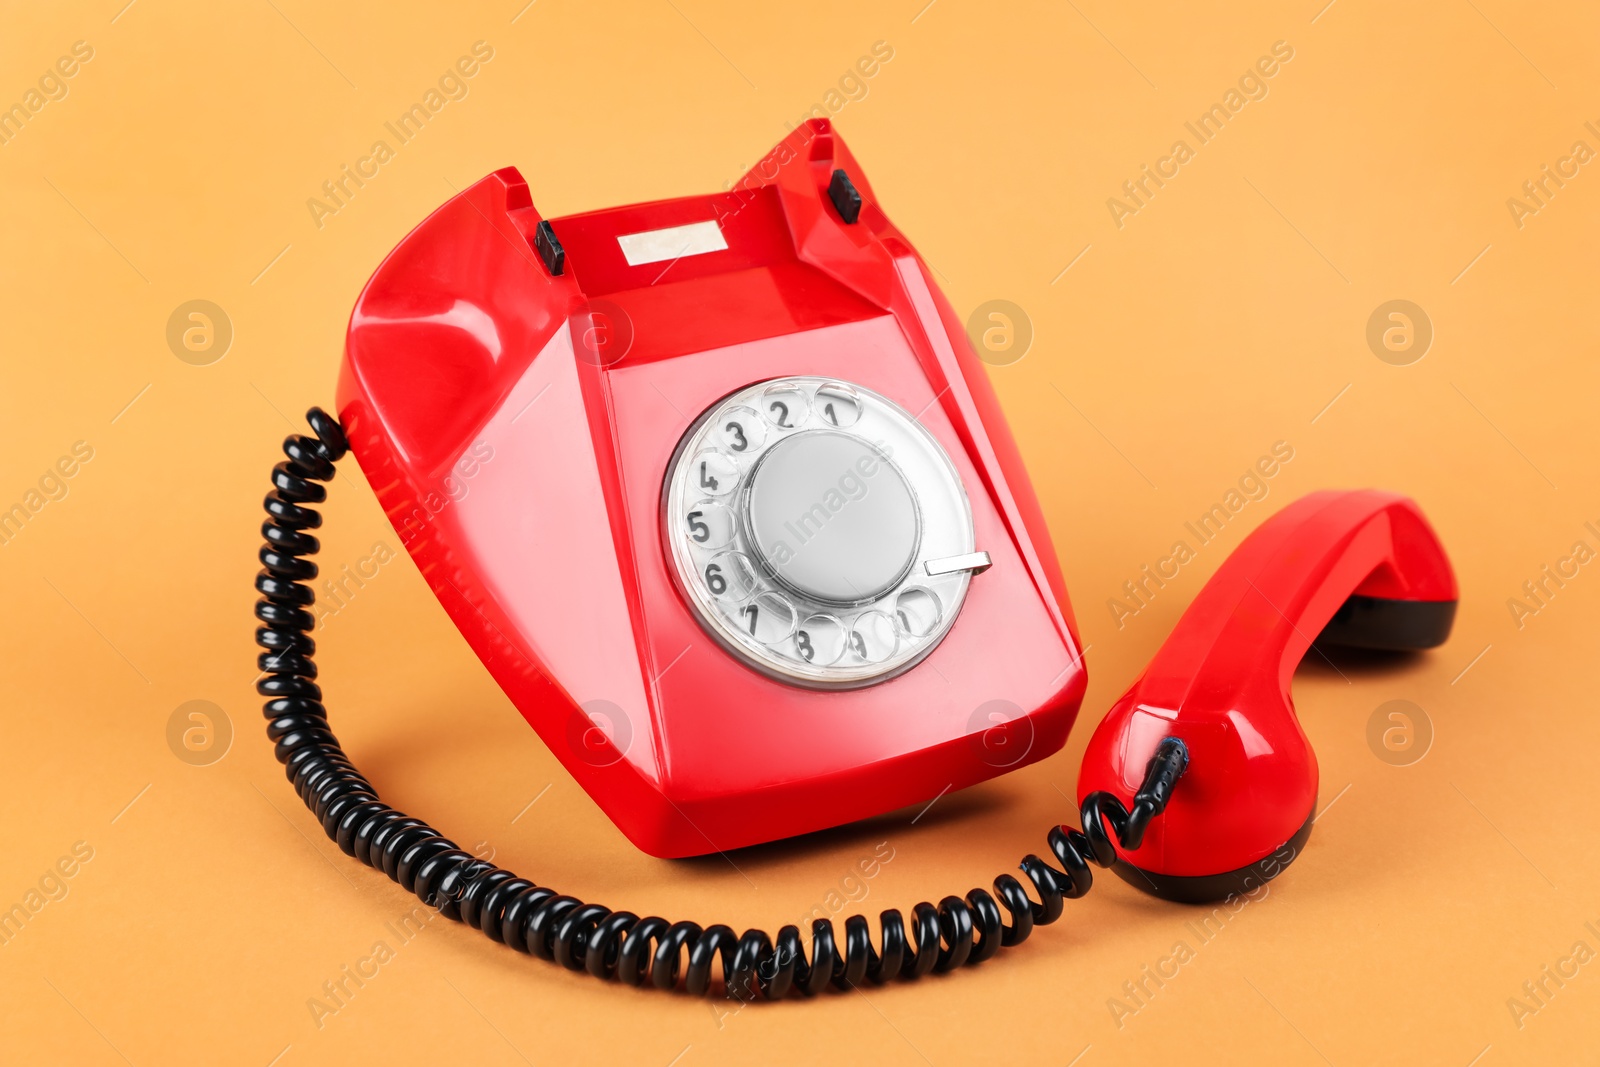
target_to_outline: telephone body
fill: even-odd
[[[496,171],[440,207],[389,254],[361,295],[351,316],[336,405],[352,450],[430,586],[502,688],[567,769],[635,845],[656,857],[690,856],[792,836],[924,801],[1048,756],[1063,747],[1087,685],[1081,643],[1040,507],[982,366],[923,260],[878,208],[864,173],[825,119],[796,128],[730,191],[544,219],[515,169]]]

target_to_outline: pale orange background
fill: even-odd
[[[1600,522],[1594,426],[1600,177],[1592,163],[1519,229],[1505,202],[1600,123],[1599,17],[1590,5],[1471,2],[1193,5],[728,2],[356,4],[103,2],[7,6],[0,43],[0,104],[18,99],[78,39],[95,55],[0,153],[0,322],[4,323],[0,505],[10,507],[80,439],[95,456],[0,554],[5,729],[0,749],[0,905],[10,907],[80,840],[94,856],[0,953],[0,1060],[68,1063],[632,1062],[1006,1062],[1535,1063],[1591,1058],[1600,1039],[1600,963],[1589,963],[1519,1028],[1506,1003],[1600,925],[1593,683],[1600,566],[1589,564],[1519,630],[1505,602]],[[1187,925],[1201,913],[1141,896],[1111,877],[1019,951],[947,978],[741,1011],[593,982],[495,946],[464,926],[432,923],[319,1030],[305,1004],[415,901],[335,850],[288,788],[260,729],[249,609],[265,474],[300,411],[331,401],[347,309],[379,258],[437,203],[494,168],[517,164],[546,215],[719,189],[739,176],[881,39],[895,55],[835,117],[889,214],[933,265],[958,312],[1006,298],[1031,317],[1033,350],[991,374],[1041,495],[1089,649],[1090,692],[1068,750],[1020,773],[942,800],[913,827],[911,811],[722,860],[659,862],[630,848],[527,728],[448,622],[408,559],[393,562],[317,634],[334,724],[387,800],[544,883],[621,908],[773,929],[823,902],[882,841],[894,850],[860,907],[871,913],[985,885],[1065,819],[1085,738],[1243,532],[1296,495],[1319,487],[1377,485],[1415,495],[1450,548],[1464,592],[1452,641],[1412,662],[1308,664],[1295,693],[1322,766],[1322,816],[1304,858],[1205,946]],[[1105,603],[1279,439],[1296,457],[1227,531],[1120,630]],[[304,204],[479,39],[496,50],[470,86],[320,231]],[[1295,55],[1228,127],[1119,230],[1105,203],[1280,39]],[[396,540],[354,463],[346,463],[330,504],[324,559],[334,570]],[[1366,347],[1367,316],[1395,297],[1423,306],[1437,335],[1421,362],[1392,367]],[[224,307],[236,337],[211,366],[181,363],[164,340],[169,313],[196,297]],[[190,767],[168,750],[167,719],[194,698],[224,707],[237,736],[221,760]],[[1423,708],[1436,737],[1419,763],[1393,767],[1367,746],[1368,717],[1396,698]],[[1119,1028],[1106,1003],[1182,940],[1196,957]]]

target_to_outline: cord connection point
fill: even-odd
[[[1147,767],[1146,774],[1140,790],[1140,795],[1149,795],[1159,806],[1158,811],[1165,808],[1175,784],[1187,769],[1189,762],[1187,747],[1178,737],[1166,737],[1158,746]]]

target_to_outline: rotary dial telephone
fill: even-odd
[[[1215,900],[1277,875],[1306,842],[1316,801],[1316,762],[1288,698],[1291,674],[1312,640],[1398,649],[1430,648],[1448,636],[1457,594],[1448,559],[1418,508],[1404,497],[1373,491],[1314,493],[1268,519],[1215,574],[1145,674],[1096,729],[1080,775],[1081,829],[1058,826],[1047,837],[1058,868],[1032,854],[988,888],[879,915],[876,938],[866,916],[769,933],[637,915],[568,897],[471,856],[431,827],[384,804],[332,735],[312,659],[317,510],[338,460],[353,450],[401,538],[452,619],[529,723],[630,841],[655,857],[687,857],[792,836],[921,802],[1051,755],[1064,745],[1087,684],[1080,640],[1040,509],[984,371],[922,260],[883,214],[859,166],[825,119],[798,127],[729,192],[544,219],[516,170],[499,170],[446,203],[401,242],[367,284],[352,313],[335,417],[314,407],[273,473],[256,609],[269,734],[295,788],[339,847],[494,940],[606,979],[750,999],[918,976],[978,962],[1055,920],[1101,866],[1162,897]],[[1026,741],[995,757],[994,731]]]

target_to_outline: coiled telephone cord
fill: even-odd
[[[740,1000],[771,999],[946,972],[987,959],[1061,917],[1064,899],[1081,897],[1092,886],[1092,864],[1104,868],[1117,860],[1116,845],[1137,849],[1150,820],[1163,811],[1189,759],[1181,740],[1163,740],[1129,809],[1108,792],[1092,793],[1081,806],[1082,831],[1061,825],[1049,831],[1048,842],[1060,870],[1030,853],[1018,865],[1040,899],[1033,901],[1017,877],[1003,873],[985,888],[914,906],[909,925],[899,909],[880,912],[876,946],[868,918],[858,914],[845,919],[842,945],[830,919],[813,921],[809,955],[797,926],[785,925],[775,938],[765,932],[640,916],[559,893],[471,855],[424,822],[387,806],[352,764],[329,727],[313,657],[313,580],[321,514],[307,505],[320,503],[349,444],[337,420],[318,407],[306,414],[314,436],[291,434],[282,444],[287,460],[274,466],[256,582],[260,681],[269,736],[295,790],[340,850],[383,872],[438,912],[483,931],[490,939],[599,978],[705,995],[716,988],[715,964],[720,962],[721,992]]]

